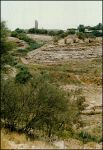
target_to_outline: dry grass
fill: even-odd
[[[45,71],[49,73],[50,77],[52,78],[54,82],[59,82],[61,84],[66,84],[64,83],[70,84],[74,84],[78,85],[83,83],[87,85],[93,84],[96,85],[101,86],[102,82],[101,76],[102,68],[101,63],[102,65],[101,58],[97,58],[99,59],[86,60],[82,60],[82,63],[81,60],[71,60],[67,63],[55,64],[50,65],[48,64],[28,64],[29,71],[30,71],[33,76],[36,72],[38,72]]]
[[[6,130],[2,129],[1,132],[1,149],[7,149],[11,147],[8,141],[15,141],[16,144],[25,143],[27,142],[26,136],[23,134],[21,134],[21,135],[15,132],[12,132],[12,133]]]
[[[35,149],[33,148],[39,149],[37,148],[42,149],[42,148],[49,149],[53,149],[53,146],[49,143],[42,141],[30,141],[30,140],[26,138],[25,134],[19,134],[16,132],[10,132],[6,130],[2,129],[1,132],[1,149],[14,149],[18,148],[22,149],[22,147],[28,149],[28,148],[31,149]]]

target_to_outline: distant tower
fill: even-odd
[[[38,22],[39,21],[35,20],[35,29],[38,29]]]

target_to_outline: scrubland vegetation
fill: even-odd
[[[57,139],[67,139],[72,138],[83,142],[83,144],[90,142],[102,143],[101,126],[94,128],[96,134],[93,134],[94,131],[90,132],[84,130],[86,125],[90,121],[84,121],[83,117],[83,112],[87,107],[86,98],[83,94],[83,85],[92,84],[97,87],[102,85],[101,76],[101,58],[95,58],[91,60],[83,60],[81,64],[81,60],[72,60],[67,63],[57,64],[53,65],[43,64],[24,64],[20,61],[20,57],[26,56],[27,52],[39,48],[45,44],[45,42],[43,43],[35,41],[27,36],[27,31],[20,29],[10,32],[6,26],[5,22],[1,22],[1,126],[2,130],[8,131],[8,133],[17,134],[19,138],[23,138],[24,142],[27,142],[27,139],[34,140],[54,141]],[[72,35],[75,34],[75,29],[68,30],[65,32],[61,30],[55,33],[53,31],[41,30],[29,29],[28,32],[34,34],[32,33],[41,34],[48,34],[54,36],[54,43],[58,41],[59,38],[63,38],[70,34]],[[8,41],[7,36],[15,37],[26,42],[29,46],[25,49],[18,49],[17,43]],[[84,33],[84,26],[78,26],[79,32],[80,33],[76,33],[78,38],[83,40],[88,37],[95,38],[96,34],[88,34]],[[15,77],[8,76],[6,80],[3,75],[7,73],[7,65],[16,68],[16,73]],[[72,85],[78,86],[82,87],[78,89],[66,90],[62,87],[66,85]],[[2,148],[8,147],[8,144],[5,146],[6,139],[2,139]],[[98,29],[99,25],[94,28]],[[97,114],[99,118],[101,114]],[[95,29],[91,27],[91,29]]]

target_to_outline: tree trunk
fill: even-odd
[[[52,131],[52,126],[50,126],[48,132],[48,136],[50,139]]]

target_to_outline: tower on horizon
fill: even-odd
[[[35,29],[38,29],[38,22],[39,21],[35,20]]]

